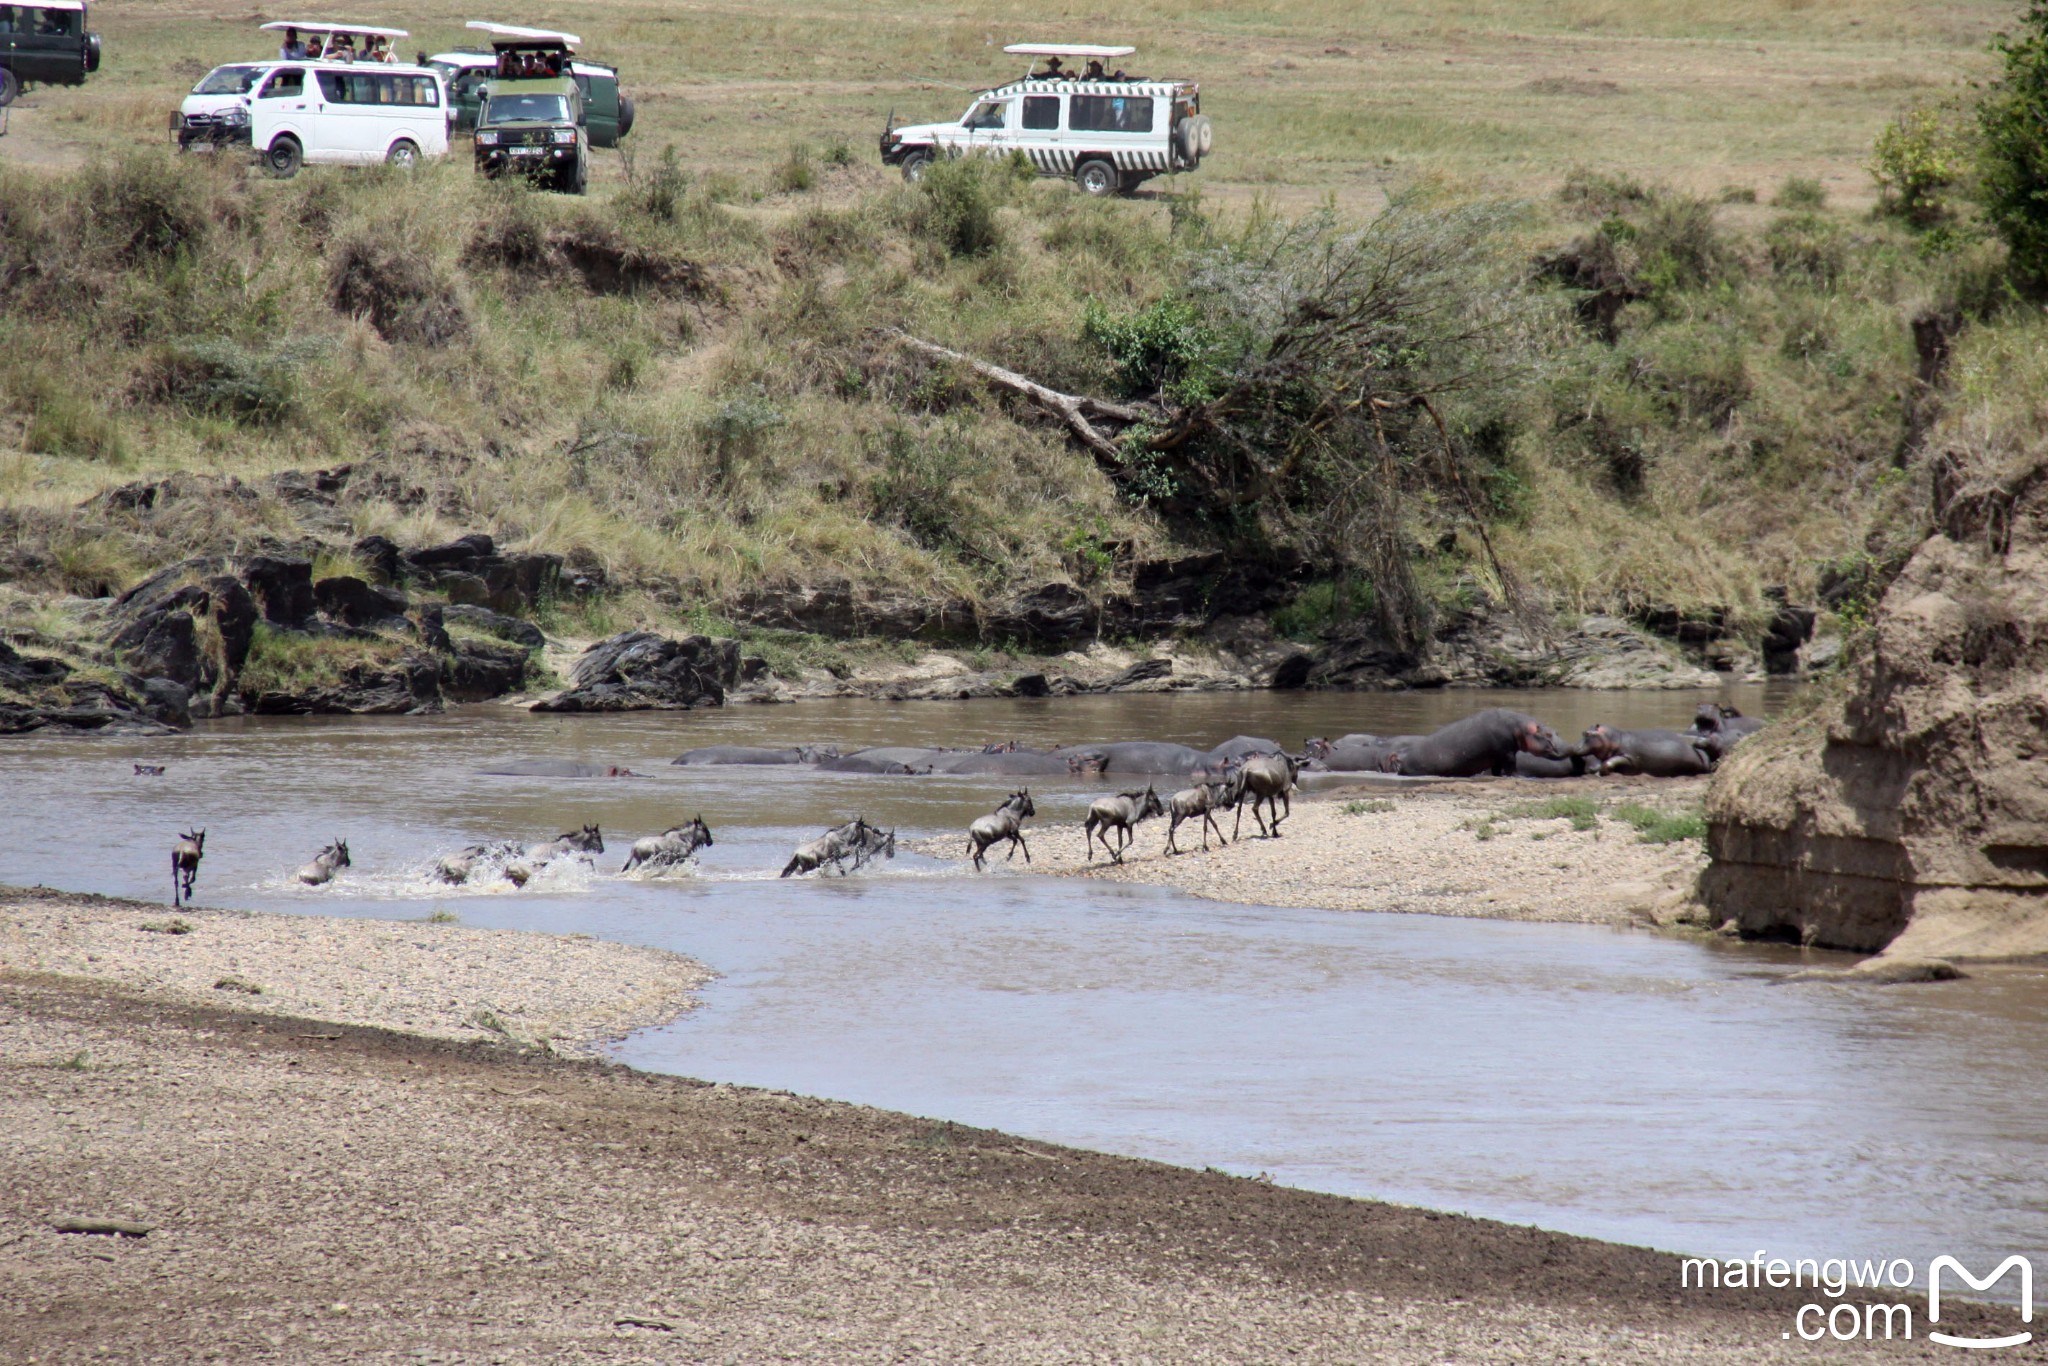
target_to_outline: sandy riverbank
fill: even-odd
[[[1165,886],[1194,896],[1239,903],[1612,925],[1667,923],[1687,902],[1705,856],[1698,838],[1651,844],[1616,813],[1627,805],[1674,812],[1696,809],[1706,790],[1701,779],[1588,778],[1571,780],[1468,780],[1429,785],[1375,783],[1297,794],[1280,839],[1259,839],[1249,808],[1244,814],[1241,840],[1201,852],[1202,834],[1193,821],[1180,827],[1178,857],[1166,853],[1167,821],[1159,817],[1141,824],[1122,864],[1107,864],[1099,845],[1088,862],[1080,822],[1026,823],[1033,872]],[[965,839],[947,838],[919,843],[920,852],[960,858]],[[998,845],[995,866],[1024,872],[1022,856],[1005,865]],[[1234,827],[1228,812],[1218,818],[1226,837]]]
[[[334,1022],[375,1015],[334,972],[295,975],[279,940],[234,938],[240,969],[293,987],[307,1014],[270,1013],[279,998],[196,994],[184,979],[114,962],[131,912],[91,899],[6,897],[6,922],[81,919],[86,968],[106,978],[0,971],[0,1123],[10,1154],[0,1198],[0,1357],[12,1361],[1074,1361],[1811,1361],[1828,1353],[1780,1336],[1798,1302],[1787,1292],[1679,1293],[1677,1260],[1656,1252],[1085,1152],[843,1104],[656,1076],[451,1034],[452,1012],[413,1008],[432,1037]],[[619,1018],[604,1005],[570,1007],[551,985],[563,965],[543,935],[511,935],[489,946],[493,979],[518,981],[584,1037]],[[373,923],[245,917],[371,945],[390,931]],[[73,1215],[150,1225],[141,1239],[63,1235],[50,1225]],[[225,963],[232,931],[205,915],[186,950]],[[455,933],[438,958],[482,951]]]
[[[308,1017],[448,1039],[499,1038],[570,1054],[587,1054],[635,1029],[666,1022],[687,1010],[710,973],[691,960],[664,950],[565,936],[466,927],[452,923],[343,919],[157,906],[100,897],[0,888],[0,971],[85,979],[189,1006],[228,1004],[241,1013]]]

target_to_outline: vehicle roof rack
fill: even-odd
[[[389,38],[403,38],[410,35],[407,30],[347,22],[315,21],[280,21],[262,23],[261,29],[269,31],[282,31],[293,29],[303,32],[378,36]]]
[[[558,48],[573,50],[581,45],[582,40],[576,35],[555,31],[494,23],[487,21],[468,21],[467,28],[492,35],[493,46],[499,48]]]
[[[1003,51],[1012,55],[1099,58],[1121,58],[1136,53],[1136,46],[1122,45],[1049,44],[1019,43],[1006,46]]]

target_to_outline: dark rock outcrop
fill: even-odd
[[[516,645],[464,639],[454,642],[442,679],[442,692],[448,700],[458,702],[484,701],[517,691],[523,683],[532,654],[529,650]]]
[[[393,589],[375,586],[355,576],[330,576],[313,584],[313,597],[321,615],[330,621],[349,626],[367,629],[405,628],[409,604],[405,595]]]
[[[530,650],[543,649],[546,643],[544,633],[531,622],[474,605],[452,604],[442,611],[444,621],[487,633]]]
[[[302,628],[316,609],[310,561],[259,556],[246,557],[239,564],[239,576],[262,611],[263,619],[273,625],[290,629]]]
[[[1934,530],[1878,600],[1868,641],[1847,670],[1846,690],[1805,719],[1777,724],[1742,743],[1717,770],[1707,804],[1709,865],[1697,889],[1713,924],[1731,919],[1743,934],[1931,960],[2048,953],[2048,596],[2048,458],[2023,459],[2010,468],[1989,468],[1950,454],[1934,463]]]
[[[126,733],[165,733],[185,717],[184,691],[168,684],[152,689],[142,680],[124,677],[117,682],[83,675],[67,661],[52,657],[22,654],[4,640],[0,640],[0,734],[18,734],[51,727]]]
[[[337,680],[292,693],[264,692],[248,700],[249,710],[258,714],[283,715],[320,714],[426,714],[441,710],[443,663],[434,655],[410,650],[388,664],[354,664],[342,670]]]
[[[411,551],[402,556],[410,578],[446,593],[451,602],[486,607],[501,613],[518,613],[532,608],[555,591],[562,578],[562,558],[556,555],[532,553],[499,554],[491,536],[473,532],[445,545]]]
[[[237,578],[217,573],[198,583],[173,584],[173,576],[157,575],[116,601],[117,619],[123,622],[109,643],[123,663],[141,677],[168,679],[192,694],[216,694],[231,689],[248,655],[258,618],[257,602]]]
[[[570,688],[556,697],[535,704],[533,710],[547,712],[608,712],[723,705],[726,691],[737,685],[739,677],[739,649],[737,641],[694,635],[675,640],[640,631],[628,631],[589,646],[573,667]]]

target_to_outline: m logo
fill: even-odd
[[[1930,1324],[1939,1322],[1941,1309],[1941,1279],[1944,1268],[1950,1269],[1970,1287],[1979,1291],[1987,1290],[2003,1278],[2008,1271],[2018,1268],[2020,1283],[2020,1317],[2023,1322],[2032,1322],[2032,1266],[2025,1257],[2016,1254],[2007,1258],[1989,1276],[1979,1279],[1953,1257],[1948,1255],[1937,1256],[1929,1265],[1928,1318]],[[1961,1348],[1994,1349],[2021,1345],[2031,1341],[2032,1332],[2026,1331],[1995,1339],[1965,1338],[1931,1330],[1927,1335],[1932,1341]]]

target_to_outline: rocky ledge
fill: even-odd
[[[1699,896],[1711,914],[1745,934],[1922,959],[2048,954],[2048,586],[2048,461],[2037,457],[1999,469],[1950,453],[1936,461],[1932,480],[1933,530],[1885,592],[1840,693],[1801,723],[1777,725],[1731,754],[1714,777],[1707,806],[1711,863],[1700,879]]]

